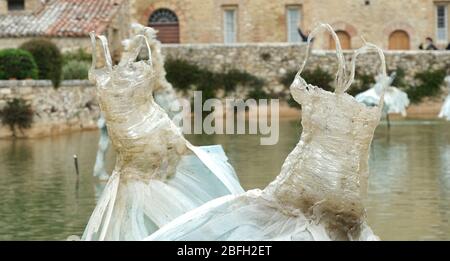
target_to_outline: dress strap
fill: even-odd
[[[384,101],[384,97],[385,91],[388,86],[386,85],[390,85],[390,79],[387,75],[386,68],[385,56],[382,50],[377,46],[371,43],[369,43],[365,42],[363,46],[355,51],[352,58],[351,65],[351,73],[348,80],[345,85],[345,88],[342,90],[345,91],[350,87],[354,80],[355,75],[356,61],[359,55],[365,53],[369,51],[376,51],[381,61],[381,75],[382,79],[381,81],[382,87],[382,91],[380,96],[379,107],[381,108],[383,105]]]
[[[137,42],[143,39],[144,43],[148,53],[148,57],[147,62],[150,65],[152,65],[152,54],[150,46],[148,41],[146,37],[142,34],[138,34],[132,38],[129,45],[128,46],[129,50],[127,50],[128,52],[123,57],[120,63],[120,65],[122,65],[130,62],[134,62],[138,56],[141,50],[142,46],[142,42]]]
[[[98,36],[93,32],[91,32],[90,35],[92,47],[92,58],[91,71],[95,70],[97,60],[96,57],[96,38],[98,37],[101,42],[101,47],[102,45],[103,52],[105,59],[107,69],[110,71],[112,70],[112,61],[106,37],[102,35]]]
[[[344,88],[346,73],[346,65],[339,38],[333,29],[329,24],[324,24],[320,23],[308,36],[306,54],[305,58],[297,74],[296,73],[296,78],[299,78],[306,65],[306,63],[309,57],[311,45],[311,42],[314,36],[319,33],[323,28],[330,33],[334,40],[336,44],[336,53],[338,61],[338,70],[336,74],[336,85],[335,92],[343,92]]]

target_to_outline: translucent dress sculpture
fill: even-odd
[[[167,114],[153,99],[153,92],[156,82],[151,56],[146,60],[135,62],[140,49],[144,46],[151,55],[151,51],[147,39],[142,35],[135,36],[131,41],[132,52],[125,56],[118,65],[113,67],[105,36],[99,36],[105,57],[106,67],[96,69],[96,35],[91,34],[93,46],[93,65],[89,73],[90,79],[96,83],[99,104],[106,121],[110,138],[117,155],[115,168],[92,214],[82,237],[83,240],[141,240],[176,217],[205,203],[220,196],[243,193],[242,189],[231,166],[219,156],[213,156],[190,144],[183,136],[180,129],[172,121]]]
[[[446,119],[446,120],[450,121],[450,92],[449,94],[446,98],[439,114],[439,117],[442,118]],[[450,89],[450,76],[448,76],[445,78],[445,82],[446,82],[449,89]]]
[[[382,75],[386,86],[387,79],[383,52],[374,45],[368,44],[355,52],[351,76],[346,75],[346,65],[337,35],[329,25],[322,25],[309,34],[307,55],[311,38],[325,27],[335,38],[339,65],[336,91],[332,93],[306,83],[300,74],[305,66],[306,58],[290,89],[295,100],[302,105],[302,122],[303,130],[300,141],[284,162],[281,172],[275,180],[262,190],[257,189],[248,191],[240,195],[229,195],[214,200],[177,218],[151,235],[145,240],[378,240],[365,222],[365,210],[360,197],[368,177],[368,163],[369,149],[375,129],[379,122],[383,98],[376,107],[368,107],[358,102],[345,92],[353,81],[355,68],[354,61],[359,54],[371,49],[377,50],[382,60]]]
[[[388,115],[392,113],[397,114],[401,114],[404,118],[407,114],[406,109],[410,103],[409,99],[406,93],[395,87],[391,86],[391,85],[395,78],[396,75],[395,72],[391,74],[388,84],[389,84],[385,91],[384,98],[384,109],[383,114]],[[376,82],[373,87],[368,90],[361,93],[355,96],[355,99],[359,102],[364,104],[368,106],[376,106],[379,102],[383,88],[383,83],[379,82],[383,80],[383,76],[378,74],[375,78]]]
[[[161,44],[157,39],[156,32],[153,28],[147,27],[137,23],[132,23],[131,27],[132,35],[144,35],[147,39],[150,48],[153,67],[155,77],[153,85],[153,90],[155,102],[164,110],[177,126],[181,128],[181,120],[183,117],[181,110],[180,111],[181,105],[172,86],[166,79],[166,72],[164,66],[164,59],[161,53]],[[109,176],[105,169],[105,155],[108,147],[109,141],[105,119],[102,115],[98,121],[98,126],[100,130],[100,136],[96,160],[93,175],[101,180],[107,180]],[[207,146],[200,146],[199,148],[217,158],[218,159],[226,162],[228,159],[221,145],[211,145]],[[138,49],[134,46],[131,39],[127,39],[122,42],[124,47],[123,59],[127,60],[129,56],[135,56]]]

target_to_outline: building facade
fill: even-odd
[[[63,51],[68,51],[80,48],[90,50],[91,46],[89,35],[90,31],[94,31],[98,34],[103,34],[107,35],[110,42],[111,53],[116,60],[120,57],[122,47],[121,42],[123,39],[128,37],[130,21],[128,0],[0,0],[0,49],[7,48],[15,48],[24,42],[37,37],[50,39]]]
[[[329,23],[334,27],[345,49],[352,49],[360,47],[363,41],[361,37],[386,49],[399,50],[417,49],[426,37],[432,37],[439,48],[447,46],[450,40],[450,0],[223,0],[0,0],[0,48],[17,47],[22,42],[34,37],[47,37],[52,39],[64,50],[82,47],[89,48],[88,32],[93,29],[99,33],[108,34],[116,54],[120,53],[120,41],[128,36],[129,25],[132,21],[157,28],[162,43],[228,43],[283,42],[298,42],[302,41],[298,28],[306,35],[320,22]],[[334,49],[334,42],[328,35],[316,37],[315,48],[324,49]]]
[[[449,17],[450,0],[275,0],[131,0],[130,9],[130,14],[133,21],[152,26],[160,30],[160,39],[167,43],[237,43],[260,42],[300,42],[301,38],[297,30],[299,26],[305,35],[320,22],[330,23],[336,30],[344,48],[351,49],[360,47],[362,43],[361,37],[386,49],[417,49],[427,36],[433,38],[438,46],[442,48],[448,44],[450,32],[449,27],[450,21]],[[334,47],[334,43],[329,36],[317,37],[316,48],[327,49]]]

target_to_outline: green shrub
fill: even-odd
[[[279,79],[279,81],[280,83],[287,88],[289,88],[294,80],[297,73],[297,71],[292,70],[287,72]]]
[[[167,73],[167,79],[176,89],[184,91],[191,89],[199,90],[203,92],[203,100],[216,97],[217,91],[221,89],[226,93],[235,91],[237,86],[243,86],[249,88],[248,96],[254,98],[254,96],[263,97],[261,96],[268,97],[261,88],[265,85],[263,80],[247,72],[233,69],[223,73],[218,73],[202,68],[197,65],[184,60],[168,59],[165,64],[165,68]]]
[[[332,86],[334,78],[331,74],[323,70],[319,67],[314,68],[316,69],[310,70],[306,70],[302,72],[301,76],[307,83],[321,88],[328,91],[332,91],[334,90]],[[288,71],[284,76],[280,78],[280,83],[282,83],[285,87],[289,88],[293,81],[297,72],[298,71]]]
[[[0,51],[0,79],[7,80],[13,78],[20,79],[24,79],[31,78],[36,79],[38,75],[38,68],[32,55],[28,52],[24,50],[18,49],[5,49]]]
[[[193,83],[194,88],[198,91],[202,91],[202,103],[204,103],[206,99],[211,99],[216,97],[216,93],[220,85],[220,79],[213,73],[209,71],[203,70],[202,69],[199,73],[199,77],[196,82]]]
[[[13,136],[16,136],[16,128],[23,132],[23,129],[30,128],[33,121],[33,110],[31,109],[31,105],[27,104],[23,99],[14,98],[12,101],[8,101],[6,106],[0,112],[1,121],[4,125],[8,125],[12,132],[13,132]]]
[[[89,63],[89,65],[92,61],[92,55],[89,53],[80,48],[78,50],[63,53],[62,57],[63,61],[64,66],[65,65],[72,61],[76,61]]]
[[[323,70],[319,67],[317,67],[313,70],[307,70],[302,73],[302,76],[306,82],[315,86],[317,86],[327,91],[334,91],[332,85],[334,81],[334,76],[329,73]]]
[[[426,71],[415,74],[415,78],[418,82],[418,84],[410,87],[406,90],[409,98],[412,103],[417,103],[421,102],[423,98],[428,97],[438,96],[441,92],[441,87],[445,78],[446,74],[445,70],[428,70]]]
[[[287,88],[289,88],[294,80],[297,73],[297,71],[292,70],[287,72],[279,79],[279,82]],[[291,107],[297,108],[301,109],[301,105],[294,100],[291,94],[289,94],[287,100],[288,105]]]
[[[88,73],[90,65],[89,63],[82,61],[72,60],[65,64],[62,69],[63,79],[66,80],[83,79],[87,79],[88,77]]]
[[[20,48],[29,51],[33,56],[38,66],[39,72],[39,79],[50,79],[55,87],[59,86],[61,79],[62,61],[62,57],[60,52],[58,48],[55,44],[48,40],[44,39],[35,39],[28,41],[21,45]]]
[[[414,85],[408,84],[405,79],[406,71],[400,67],[396,69],[396,77],[392,85],[406,91],[412,104],[420,102],[423,98],[436,96],[440,94],[443,82],[446,75],[445,70],[427,70],[416,74],[415,78],[418,84]],[[302,76],[307,83],[317,86],[329,91],[332,91],[333,76],[318,67],[311,71],[303,71]],[[354,83],[349,89],[348,93],[354,96],[372,87],[375,82],[374,75],[363,73],[359,73],[357,70]],[[278,80],[287,88],[291,85],[297,72],[295,71],[289,71]],[[288,100],[288,104],[293,107],[300,107],[297,102],[296,103],[290,95]]]
[[[251,98],[256,100],[263,99],[271,99],[272,97],[272,96],[264,91],[262,87],[260,88],[254,88],[247,94],[247,98]]]
[[[395,70],[396,74],[396,76],[392,84],[392,86],[393,86],[397,87],[401,89],[405,89],[408,85],[405,80],[406,73],[404,69],[399,67]],[[392,72],[389,73],[389,74],[390,75]]]
[[[257,77],[246,72],[234,69],[232,69],[227,72],[222,74],[221,77],[221,81],[223,85],[225,92],[235,91],[235,90],[238,85],[247,86],[251,87],[255,89],[261,89],[264,84],[263,80]]]
[[[190,87],[198,82],[200,78],[201,70],[198,65],[192,64],[185,60],[168,59],[165,63],[166,76],[168,81],[177,89],[185,91],[189,89]]]

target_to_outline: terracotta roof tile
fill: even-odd
[[[122,0],[53,0],[48,3],[40,10],[32,14],[16,14],[12,13],[0,15],[0,37],[30,37],[34,36],[63,37],[83,37],[88,35],[90,31],[95,31],[98,33],[102,33],[110,22],[120,7]]]

